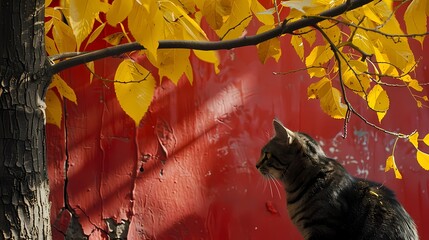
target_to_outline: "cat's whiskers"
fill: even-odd
[[[273,187],[271,187],[271,175],[268,175],[268,181],[267,179],[268,184],[270,187],[271,198],[275,197],[273,195]]]
[[[282,186],[278,179],[273,177],[271,179],[273,180],[275,188],[276,188],[279,198],[282,199],[281,194],[279,188],[283,187]]]

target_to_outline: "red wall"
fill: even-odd
[[[284,193],[281,187],[264,180],[255,168],[260,149],[272,134],[272,119],[277,116],[288,128],[309,133],[322,143],[328,155],[339,159],[353,175],[378,181],[396,191],[398,197],[418,225],[421,239],[429,239],[429,230],[424,227],[429,220],[428,173],[418,166],[412,145],[400,139],[395,154],[397,163],[404,179],[396,180],[392,172],[384,173],[385,160],[392,150],[394,138],[375,130],[353,116],[348,126],[348,138],[342,139],[343,121],[331,119],[321,112],[317,101],[307,101],[306,88],[312,81],[304,71],[285,75],[272,75],[276,71],[284,72],[303,67],[288,43],[288,38],[283,38],[283,55],[279,63],[269,61],[263,66],[259,61],[254,47],[221,51],[221,73],[215,76],[212,66],[193,59],[194,86],[182,78],[177,87],[164,78],[157,88],[155,96],[148,112],[138,127],[124,113],[116,100],[112,83],[96,79],[90,84],[88,80],[89,72],[83,67],[77,67],[63,73],[64,77],[77,93],[78,105],[66,102],[66,125],[61,130],[49,124],[47,138],[49,171],[51,190],[53,232],[55,239],[60,239],[68,221],[61,209],[64,205],[64,187],[66,152],[69,165],[67,191],[70,205],[76,212],[85,232],[92,239],[104,239],[106,227],[104,219],[112,218],[119,222],[123,219],[131,221],[128,239],[301,239],[287,216]],[[391,88],[391,108],[383,123],[384,128],[408,133],[417,128],[422,134],[429,133],[429,112],[427,108],[418,109],[408,90]],[[119,60],[114,58],[96,62],[96,72],[113,80],[114,70]],[[428,57],[419,64],[416,77],[421,81],[428,82]],[[367,106],[357,100],[355,108],[364,113]],[[373,114],[365,114],[371,122],[378,122]],[[428,87],[424,86],[424,94],[429,95]],[[424,55],[420,49],[417,54]]]

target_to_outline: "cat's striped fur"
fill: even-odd
[[[326,156],[321,147],[316,141],[306,134],[291,131],[283,126],[279,121],[275,119],[273,123],[276,134],[262,149],[261,158],[255,167],[264,175],[277,178],[283,183],[287,197],[287,208],[291,219],[306,240],[313,239],[375,240],[382,239],[395,239],[414,240],[419,238],[414,222],[395,197],[393,192],[381,184],[353,177],[347,172],[343,166],[336,161]]]

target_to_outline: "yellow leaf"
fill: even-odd
[[[376,112],[379,122],[381,123],[382,119],[384,118],[387,113],[387,111],[383,111],[385,112]]]
[[[364,97],[367,90],[369,89],[371,80],[370,80],[368,75],[364,74],[357,75],[355,74],[351,71],[346,71],[343,75],[343,77],[344,85],[348,88],[359,94],[360,96]]]
[[[77,104],[77,99],[74,90],[57,74],[55,74],[52,79],[52,83],[51,83],[50,87],[56,87],[59,93],[61,98],[65,97],[66,98],[76,104]]]
[[[158,52],[158,59],[159,75],[161,79],[165,76],[169,79],[176,85],[183,74],[184,74],[187,67],[190,63],[189,59],[190,53],[190,49],[159,49]]]
[[[93,73],[95,72],[95,68],[94,63],[93,61],[86,63],[86,65],[88,68],[90,72],[90,83],[91,85],[94,76]]]
[[[273,38],[271,39],[263,42],[257,45],[258,55],[259,59],[263,64],[271,57],[275,59],[277,63],[281,55],[281,53],[280,42],[278,38]],[[273,28],[270,26],[262,26],[258,29],[257,34],[267,31]]]
[[[112,26],[116,26],[119,22],[121,22],[128,16],[131,11],[133,7],[134,0],[114,0],[111,7],[107,13],[106,14],[106,19],[108,23]]]
[[[219,30],[216,30],[217,35],[223,39],[223,40],[227,40],[237,38],[243,35],[244,32],[251,19],[252,14],[250,10],[250,0],[233,0],[235,1],[228,0],[224,1],[231,1],[232,3],[231,13],[222,26]],[[205,2],[210,2],[209,0]]]
[[[384,112],[388,110],[389,108],[390,102],[386,91],[379,85],[375,85],[370,91],[368,94],[367,98],[368,106],[375,111],[380,112]]]
[[[47,36],[45,36],[45,47],[46,51],[48,54],[48,55],[52,56],[58,54],[58,51],[55,45],[55,44],[54,40]]]
[[[423,106],[422,102],[418,100],[416,100],[416,103],[418,108],[422,108]]]
[[[191,85],[193,84],[193,69],[191,65],[190,64],[186,66],[185,72],[185,76],[186,76],[188,80]]]
[[[428,134],[423,138],[423,142],[428,146],[429,146],[429,134]]]
[[[401,71],[406,73],[410,72],[414,68],[416,64],[413,52],[411,50],[407,38],[402,38],[399,40],[396,38],[390,38],[380,37],[380,35],[372,32],[367,33],[372,36],[372,41],[376,43],[381,52],[385,55],[387,62],[401,70]],[[385,32],[389,34],[395,35],[399,35],[403,34],[398,20],[394,17],[390,18],[389,17],[389,21],[385,22],[380,29],[381,32]],[[395,73],[394,77],[399,74]]]
[[[59,128],[61,128],[62,112],[62,106],[61,102],[58,97],[52,89],[48,89],[47,93],[46,94],[46,122],[52,124],[56,125]]]
[[[333,118],[338,119],[344,119],[347,111],[347,106],[341,102],[342,100],[340,91],[332,86],[332,81],[325,77],[315,83],[312,83],[308,88],[307,93],[309,99],[319,99],[322,110]]]
[[[116,32],[116,33],[111,34],[107,36],[104,38],[102,39],[104,40],[110,44],[115,46],[116,45],[120,44],[124,36],[124,33],[120,32]]]
[[[365,53],[365,54],[370,55],[374,54],[374,47],[372,42],[369,38],[366,32],[367,31],[361,30],[363,29],[358,29],[354,35],[352,41],[353,44],[358,48]]]
[[[224,22],[225,17],[225,21],[231,13],[232,9],[232,1],[230,0],[211,0],[209,1],[204,1],[204,6],[203,4],[202,12],[206,19],[209,25],[213,30],[217,30],[221,28]]]
[[[208,40],[208,39],[204,31],[196,21],[190,17],[188,15],[182,8],[180,5],[178,5],[171,1],[164,1],[166,2],[162,2],[161,7],[164,12],[164,18],[169,18],[171,22],[173,22],[178,21],[183,27],[182,29],[186,31],[186,35],[191,37],[192,40]]]
[[[319,27],[323,30],[331,41],[337,44],[339,41],[341,36],[341,32],[339,27],[334,23],[330,21],[326,20],[319,23],[318,22]]]
[[[70,27],[60,20],[54,19],[53,29],[52,31],[54,40],[58,50],[61,53],[68,52],[72,52],[76,51],[76,40]]]
[[[52,2],[52,0],[45,0],[45,7],[48,7]]]
[[[409,34],[417,34],[426,33],[427,31],[427,17],[425,12],[425,8],[429,5],[426,0],[414,0],[409,3],[409,4],[405,12],[404,17],[406,27],[408,35]],[[423,47],[423,43],[424,37],[415,37],[415,39],[419,41],[422,47]]]
[[[157,1],[149,1],[142,4],[137,3],[139,2],[135,2],[134,6],[128,18],[128,26],[131,33],[138,42],[145,47],[151,56],[156,62],[157,58],[157,49],[159,44],[159,40],[163,39],[164,35],[164,29],[165,25],[163,16],[158,7]]]
[[[429,156],[428,154],[423,152],[419,150],[417,150],[417,160],[421,167],[426,170],[429,170]]]
[[[398,74],[397,70],[395,69],[393,65],[389,63],[389,60],[387,55],[382,53],[381,52],[378,47],[374,47],[374,53],[377,60],[377,64],[381,73],[382,74],[384,75],[397,76]]]
[[[423,89],[423,88],[419,83],[417,80],[412,79],[408,84],[408,86],[412,88],[417,91],[421,92]]]
[[[327,76],[326,71],[324,67],[320,67],[316,66],[317,67],[311,67],[307,68],[307,71],[310,77],[311,78],[315,77],[319,78]]]
[[[350,60],[349,63],[352,68],[356,74],[360,74],[366,72],[368,70],[368,66],[366,62],[367,61]]]
[[[314,43],[316,39],[316,33],[313,29],[309,27],[305,27],[305,28],[298,30],[298,33],[303,35],[301,35],[309,44],[309,46],[312,46]]]
[[[207,51],[197,50],[193,50],[194,53],[199,59],[209,63],[212,63],[214,67],[215,73],[217,74],[220,72],[219,67],[219,61],[220,63],[218,52],[214,51]]]
[[[270,25],[268,26],[274,25],[274,18],[272,14],[268,13],[266,13],[267,11],[262,4],[260,4],[258,0],[252,0],[251,5],[251,9],[254,14],[260,22],[261,22],[265,25]]]
[[[291,10],[295,10],[303,14],[308,15],[312,15],[322,12],[325,7],[319,2],[311,0],[290,0],[288,1],[281,1],[281,5],[290,8]]]
[[[58,20],[61,20],[62,19],[62,15],[60,11],[59,10],[52,7],[47,7],[45,10],[45,17],[50,17],[54,18]]]
[[[319,46],[315,47],[307,57],[305,61],[306,66],[309,67],[316,66],[320,66],[325,63],[329,61],[333,56],[333,52],[331,51],[329,46],[323,45],[321,46]]]
[[[68,5],[70,17],[69,19],[71,27],[76,38],[77,46],[78,51],[81,44],[89,35],[92,31],[95,19],[98,17],[99,12],[106,12],[108,7],[106,3],[101,2],[98,0],[87,1],[75,0],[70,0]]]
[[[395,174],[395,177],[398,179],[402,179],[402,176],[398,169],[396,165],[395,160],[393,155],[392,155],[387,158],[385,168],[385,172],[390,171],[388,170],[393,169]]]
[[[86,46],[91,43],[95,40],[97,39],[97,38],[100,34],[104,28],[106,24],[107,23],[103,23],[95,29],[91,34],[86,44]]]
[[[292,35],[291,39],[291,43],[297,54],[302,61],[304,58],[304,48],[302,40],[302,37],[298,35]]]
[[[114,86],[117,98],[121,107],[125,112],[129,116],[132,118],[137,126],[145,114],[153,98],[155,87],[155,80],[148,70],[147,70],[140,65],[130,60],[124,60],[118,67],[115,74],[115,80]]]
[[[410,143],[412,143],[413,146],[417,149],[418,149],[418,140],[419,134],[420,133],[416,132],[410,136],[409,137],[408,139]]]
[[[44,25],[45,31],[45,37],[48,32],[49,32],[53,25],[53,19],[49,19],[48,21],[45,21],[45,27]]]

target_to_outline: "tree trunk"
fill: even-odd
[[[50,79],[50,74],[46,71],[47,67],[46,56],[44,45],[44,0],[0,0],[0,122],[0,239],[51,239],[49,191],[46,160],[45,137],[45,107],[44,98]]]

